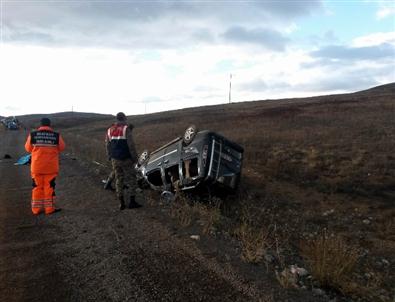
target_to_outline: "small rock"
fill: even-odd
[[[5,154],[4,157],[4,159],[11,159],[12,158],[9,154]]]
[[[308,275],[308,271],[304,268],[298,268],[297,270],[297,274],[301,277],[307,276]]]
[[[322,286],[321,285],[319,281],[315,280],[312,281],[313,286],[318,287]]]
[[[362,222],[367,225],[368,225],[372,222],[368,219],[364,219]]]
[[[267,253],[264,255],[265,262],[266,261],[268,263],[270,263],[274,261],[274,257],[271,255]]]
[[[291,265],[290,268],[291,273],[293,274],[297,274],[297,275],[302,277],[308,275],[308,273],[306,269],[298,267],[297,265]]]
[[[383,258],[382,261],[383,264],[387,266],[391,265],[390,264],[389,261]]]
[[[198,235],[191,235],[190,238],[194,240],[198,240],[196,241],[200,240],[200,236]]]
[[[335,210],[333,209],[326,211],[323,213],[323,216],[327,216],[333,214]]]
[[[325,295],[325,292],[321,289],[317,288],[313,288],[312,291],[314,295],[321,296]]]

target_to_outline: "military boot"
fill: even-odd
[[[135,197],[136,196],[130,196],[130,201],[128,207],[130,209],[138,208],[143,207],[138,203],[136,202]]]
[[[124,210],[125,209],[125,205],[124,198],[122,197],[119,198],[120,204],[119,210],[120,208],[120,210]]]
[[[111,178],[107,178],[106,183],[105,181],[104,188],[105,190],[109,190],[114,191],[114,189],[112,187],[112,180]]]

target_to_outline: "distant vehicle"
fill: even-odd
[[[196,127],[192,125],[186,129],[183,137],[178,137],[172,141],[150,153],[146,150],[141,154],[138,160],[137,169],[140,183],[147,183],[153,190],[164,191],[188,190],[204,186],[211,188],[216,187],[232,191],[237,190],[241,175],[243,156],[244,151],[242,147],[219,134],[215,132],[207,130],[198,132]]]
[[[6,129],[11,130],[18,130],[20,128],[20,124],[16,117],[8,117],[1,120],[1,121],[6,128]]]

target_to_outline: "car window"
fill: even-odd
[[[147,173],[147,178],[150,183],[155,186],[162,186],[163,184],[163,182],[161,176],[161,171],[158,169],[151,171]]]
[[[166,168],[165,171],[166,181],[168,184],[172,184],[180,179],[179,174],[179,166],[178,164]]]
[[[191,159],[183,160],[182,163],[182,168],[183,174],[185,178],[192,178],[198,176],[199,171],[198,170],[198,158],[189,158]]]

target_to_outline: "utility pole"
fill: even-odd
[[[232,82],[231,84],[232,78],[232,74],[230,74],[230,78],[229,93],[229,105],[231,102],[231,90]]]

